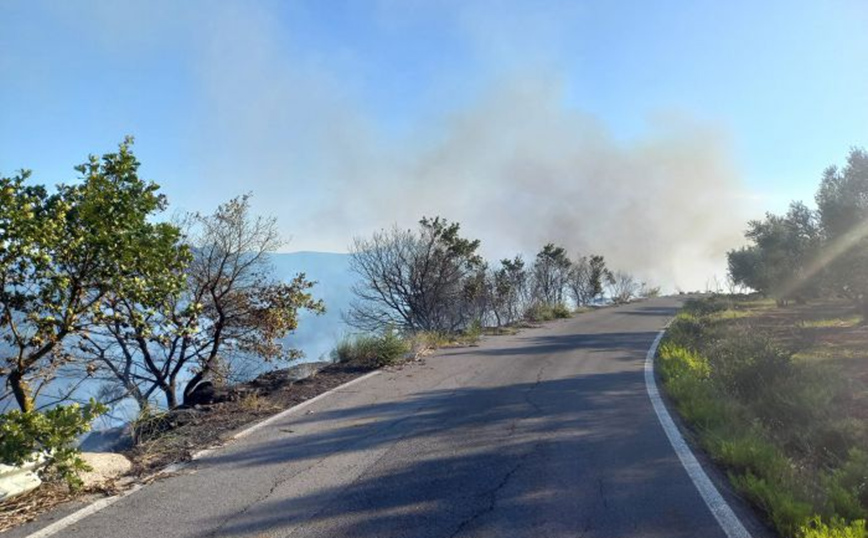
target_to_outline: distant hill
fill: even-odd
[[[275,253],[270,258],[278,278],[288,280],[300,272],[305,273],[308,279],[318,283],[313,289],[314,296],[325,301],[326,313],[320,317],[305,313],[301,316],[298,330],[291,336],[285,340],[285,344],[302,350],[305,354],[305,361],[314,361],[329,353],[336,343],[348,330],[341,317],[342,313],[348,308],[351,297],[351,288],[355,280],[354,275],[349,272],[349,254],[318,252]]]

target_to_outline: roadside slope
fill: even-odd
[[[167,538],[201,536],[437,536],[624,536],[713,537],[724,536],[679,462],[655,416],[645,390],[642,367],[645,354],[659,330],[679,306],[678,300],[666,298],[590,313],[511,336],[485,339],[480,347],[443,351],[421,363],[384,373],[338,391],[198,461],[180,475],[152,484],[60,533],[69,537]]]

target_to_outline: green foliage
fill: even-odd
[[[45,412],[12,410],[0,415],[0,462],[9,465],[21,465],[31,460],[35,454],[44,454],[47,458],[47,463],[42,472],[47,477],[56,476],[66,481],[71,488],[80,487],[81,481],[78,476],[78,471],[89,470],[73,444],[79,436],[90,430],[91,422],[106,411],[106,407],[92,400],[82,407],[77,404],[55,407]]]
[[[551,308],[564,301],[564,294],[570,275],[572,264],[565,248],[548,242],[536,256],[533,268],[534,291],[538,300],[546,307]]]
[[[332,359],[337,362],[357,364],[365,366],[378,367],[393,365],[402,361],[410,350],[410,346],[407,341],[393,331],[388,330],[379,335],[360,335],[344,338],[332,352]]]
[[[568,307],[563,303],[557,303],[553,305],[548,305],[540,303],[533,303],[525,312],[524,319],[531,322],[538,322],[551,321],[557,319],[564,319],[572,317],[572,313]]]
[[[828,524],[822,521],[819,516],[814,516],[807,524],[802,526],[798,534],[799,538],[864,538],[866,535],[866,525],[864,520],[859,520],[848,522],[840,518],[832,518]]]
[[[821,183],[815,198],[822,228],[826,239],[821,257],[824,262],[825,282],[828,288],[849,298],[855,302],[864,318],[868,320],[868,152],[859,148],[852,148],[848,156],[846,165],[842,168],[832,166],[825,170]]]
[[[556,319],[565,319],[569,318],[573,315],[570,310],[565,303],[561,302],[556,304],[551,308],[553,317]]]
[[[53,195],[43,186],[25,185],[28,171],[12,178],[0,178],[0,275],[4,283],[0,295],[0,340],[13,351],[0,366],[21,410],[33,410],[32,384],[50,381],[59,367],[76,359],[74,350],[64,345],[73,336],[85,333],[94,322],[102,300],[112,291],[141,300],[149,299],[147,290],[157,283],[168,289],[176,289],[183,282],[174,271],[186,256],[177,251],[181,231],[169,224],[152,222],[152,217],[166,207],[157,185],[138,178],[138,163],[131,151],[132,139],[127,137],[116,153],[90,157],[86,163],[75,168],[82,175],[77,183],[58,186]]]
[[[730,477],[735,487],[751,501],[763,509],[770,519],[775,529],[784,536],[791,537],[798,536],[802,529],[812,518],[812,508],[810,504],[796,499],[790,489],[779,483],[758,477],[749,472],[743,475],[734,475]]]
[[[729,252],[728,261],[730,276],[734,282],[773,296],[782,302],[795,298],[800,299],[815,293],[817,283],[808,268],[816,257],[821,243],[822,233],[816,214],[800,202],[793,202],[785,216],[767,213],[765,219],[751,221],[745,237],[752,242],[751,246]]]
[[[712,295],[711,297],[699,298],[691,298],[686,300],[683,307],[682,312],[689,314],[696,317],[708,316],[717,313],[725,311],[731,307],[726,299],[718,295]]]
[[[725,393],[735,395],[741,399],[755,398],[765,390],[772,386],[780,379],[791,374],[791,354],[781,349],[767,336],[746,331],[732,337],[720,339],[710,346],[707,353],[714,372],[714,381],[720,385]]]
[[[868,453],[861,449],[853,448],[849,453],[846,462],[825,479],[825,487],[829,492],[828,499],[829,504],[828,508],[831,513],[838,514],[849,520],[865,519],[868,514],[865,507],[868,506]]]
[[[868,454],[856,448],[858,439],[849,423],[838,419],[836,395],[842,391],[833,371],[804,364],[793,364],[789,353],[775,345],[768,336],[749,330],[722,330],[720,313],[726,306],[715,297],[690,302],[671,325],[660,348],[657,362],[666,392],[672,397],[679,412],[696,430],[702,447],[729,471],[730,480],[746,497],[762,509],[783,537],[863,536],[868,498]]]

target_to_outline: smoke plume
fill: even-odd
[[[95,4],[101,28],[124,28],[100,37],[107,49],[140,58],[169,51],[188,69],[196,104],[186,111],[182,132],[168,133],[179,145],[156,177],[176,207],[206,211],[232,196],[252,190],[255,210],[277,215],[293,250],[345,251],[352,238],[394,224],[412,228],[420,217],[439,215],[461,223],[467,236],[481,239],[488,258],[533,254],[549,240],[567,247],[572,254],[604,253],[612,267],[631,271],[642,279],[669,287],[701,288],[712,274],[723,275],[723,253],[740,241],[745,194],[724,131],[672,111],[648,119],[643,133],[628,139],[615,137],[606,124],[569,99],[567,83],[550,51],[557,50],[558,14],[511,17],[499,31],[496,15],[478,7],[458,12],[459,26],[476,45],[481,74],[467,82],[445,68],[425,96],[399,96],[407,102],[425,105],[426,112],[413,114],[398,125],[382,119],[383,103],[369,104],[378,81],[364,80],[366,60],[348,48],[340,53],[309,50],[281,28],[274,14],[281,3],[207,3],[196,6],[174,3],[157,4],[138,25],[128,25],[129,13],[111,3]],[[385,1],[380,6],[386,32],[411,10]],[[147,167],[162,157],[148,154],[148,138],[139,135],[140,154]],[[303,9],[292,7],[288,17],[306,17]],[[101,34],[96,27],[81,35]],[[549,43],[536,50],[531,43]]]

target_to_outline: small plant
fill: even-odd
[[[367,366],[378,367],[392,365],[400,362],[410,350],[410,346],[406,340],[392,330],[388,330],[379,335],[358,335],[343,339],[332,352],[332,358],[337,362],[358,364]]]
[[[146,405],[140,409],[138,416],[131,423],[131,430],[134,444],[139,445],[154,439],[158,437],[165,432],[171,429],[168,412],[155,410],[152,406]]]
[[[552,307],[552,314],[554,318],[559,319],[566,319],[571,317],[571,313],[569,308],[563,303],[558,303]]]
[[[483,326],[481,320],[475,319],[463,332],[461,339],[468,344],[474,344],[478,342],[482,335],[483,331]]]
[[[528,307],[524,316],[527,321],[536,322],[550,321],[556,319],[563,319],[571,317],[572,314],[567,306],[562,303],[558,303],[552,306],[540,303],[536,303]]]
[[[799,534],[799,538],[864,538],[866,534],[866,525],[864,520],[856,520],[849,523],[840,518],[833,518],[827,525],[819,516],[815,516],[807,524],[802,526]]]
[[[76,439],[91,429],[91,423],[94,419],[107,411],[107,407],[92,400],[83,406],[73,404],[66,406],[58,406],[44,412],[35,411],[23,412],[16,409],[0,415],[0,462],[9,465],[20,465],[33,461],[39,453],[46,456],[46,465],[41,472],[44,478],[58,478],[64,480],[73,491],[82,485],[78,472],[91,470],[80,457],[80,450],[74,446]]]

